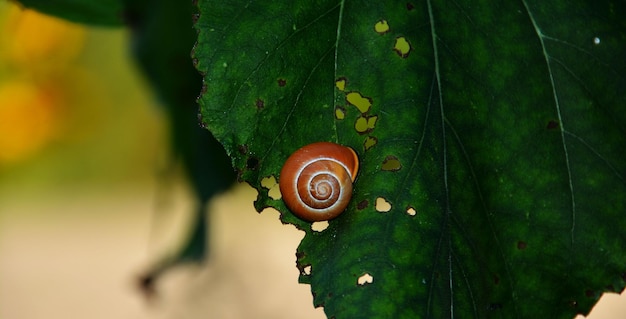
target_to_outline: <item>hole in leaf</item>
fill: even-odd
[[[360,134],[368,133],[372,131],[375,127],[377,120],[377,116],[366,116],[362,115],[357,118],[357,119],[355,123],[355,130]]]
[[[414,5],[411,3],[407,3],[406,6],[407,10],[410,11],[414,9]]]
[[[320,232],[324,231],[329,225],[328,221],[319,221],[317,222],[313,222],[311,226],[311,228],[313,231]]]
[[[365,151],[369,150],[372,147],[376,145],[378,140],[377,139],[376,137],[369,136],[365,139],[364,143],[364,147]]]
[[[338,90],[343,91],[344,91],[346,86],[347,80],[345,77],[340,77],[342,78],[337,79],[335,83]]]
[[[362,134],[366,133],[370,131],[370,129],[368,125],[368,120],[367,118],[363,116],[360,116],[356,119],[354,127],[357,132],[357,133]]]
[[[357,284],[362,286],[364,285],[373,283],[373,279],[374,279],[369,273],[365,273],[357,279]]]
[[[527,248],[527,243],[523,241],[518,241],[517,246],[517,247],[519,250],[523,250]]]
[[[356,107],[361,113],[364,113],[368,112],[372,104],[372,103],[371,99],[367,97],[363,97],[359,92],[351,92],[346,95],[346,99],[348,103]]]
[[[396,171],[401,170],[402,166],[400,162],[396,156],[389,155],[383,161],[381,169],[385,171]]]
[[[261,182],[261,186],[265,188],[269,189],[273,187],[277,184],[275,177],[272,175],[273,176],[268,176],[262,179]]]
[[[408,206],[406,210],[406,213],[411,216],[415,216],[417,212],[416,211],[413,207],[409,206]]]
[[[286,80],[281,78],[282,79],[278,79],[277,82],[279,87],[283,87],[286,86],[287,81]]]
[[[268,196],[274,200],[278,200],[282,198],[278,184],[274,176],[269,176],[264,178],[261,181],[261,186],[267,189],[268,189]]]
[[[308,265],[306,266],[302,269],[302,273],[303,275],[307,275],[307,276],[311,274],[312,265]]]
[[[378,212],[389,212],[391,209],[391,204],[382,197],[378,197],[376,200],[376,202],[375,207]]]
[[[411,50],[412,49],[410,44],[405,37],[397,37],[394,46],[393,50],[402,58],[407,58]]]
[[[371,117],[367,117],[367,126],[369,130],[373,130],[375,127],[377,121],[377,117],[379,116],[369,116]]]
[[[271,188],[268,192],[268,196],[274,200],[278,200],[282,198],[282,195],[278,186],[277,184],[276,186]]]
[[[385,34],[385,33],[389,32],[390,28],[387,21],[383,19],[382,19],[375,24],[374,27],[375,32],[381,35]]]
[[[339,120],[343,120],[345,117],[345,112],[346,112],[344,108],[340,106],[337,106],[335,109],[335,118]]]

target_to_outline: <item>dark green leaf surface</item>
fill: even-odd
[[[47,14],[57,16],[75,22],[93,25],[116,26],[120,26],[123,21],[123,0],[18,0],[23,6],[37,10]]]
[[[200,33],[195,53],[198,69],[204,73],[205,87],[200,101],[204,122],[230,154],[241,178],[259,190],[256,208],[276,207],[285,223],[292,223],[307,232],[297,252],[300,281],[311,284],[315,305],[324,307],[329,318],[571,318],[577,313],[587,313],[603,291],[622,291],[626,277],[626,161],[622,160],[626,149],[626,59],[626,7],[618,1],[524,1],[517,2],[457,1],[382,2],[322,1],[275,3],[199,1],[201,15],[196,25]],[[332,141],[355,148],[361,159],[361,170],[355,184],[353,200],[346,211],[319,233],[290,213],[281,201],[269,197],[272,186],[260,181],[279,174],[282,163],[295,149],[314,141]],[[389,212],[378,212],[375,204],[383,199],[393,206]],[[372,283],[358,283],[365,274],[372,276]]]

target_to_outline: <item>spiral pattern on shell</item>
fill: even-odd
[[[285,163],[281,171],[279,185],[283,199],[288,208],[297,216],[307,221],[320,221],[334,218],[344,211],[350,201],[352,193],[352,185],[358,170],[358,158],[356,154],[351,148],[328,142],[318,142],[303,147],[291,155]]]

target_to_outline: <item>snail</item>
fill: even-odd
[[[356,177],[359,164],[357,155],[353,149],[330,142],[317,142],[303,147],[292,154],[287,160],[281,170],[279,183],[280,190],[285,204],[296,216],[311,222],[328,220],[336,217],[344,211],[350,201],[352,194],[352,185]]]

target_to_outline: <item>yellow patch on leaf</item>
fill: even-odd
[[[372,104],[371,100],[367,97],[363,97],[359,92],[351,92],[347,94],[346,93],[346,98],[347,102],[355,106],[361,113],[365,113],[368,112]]]

